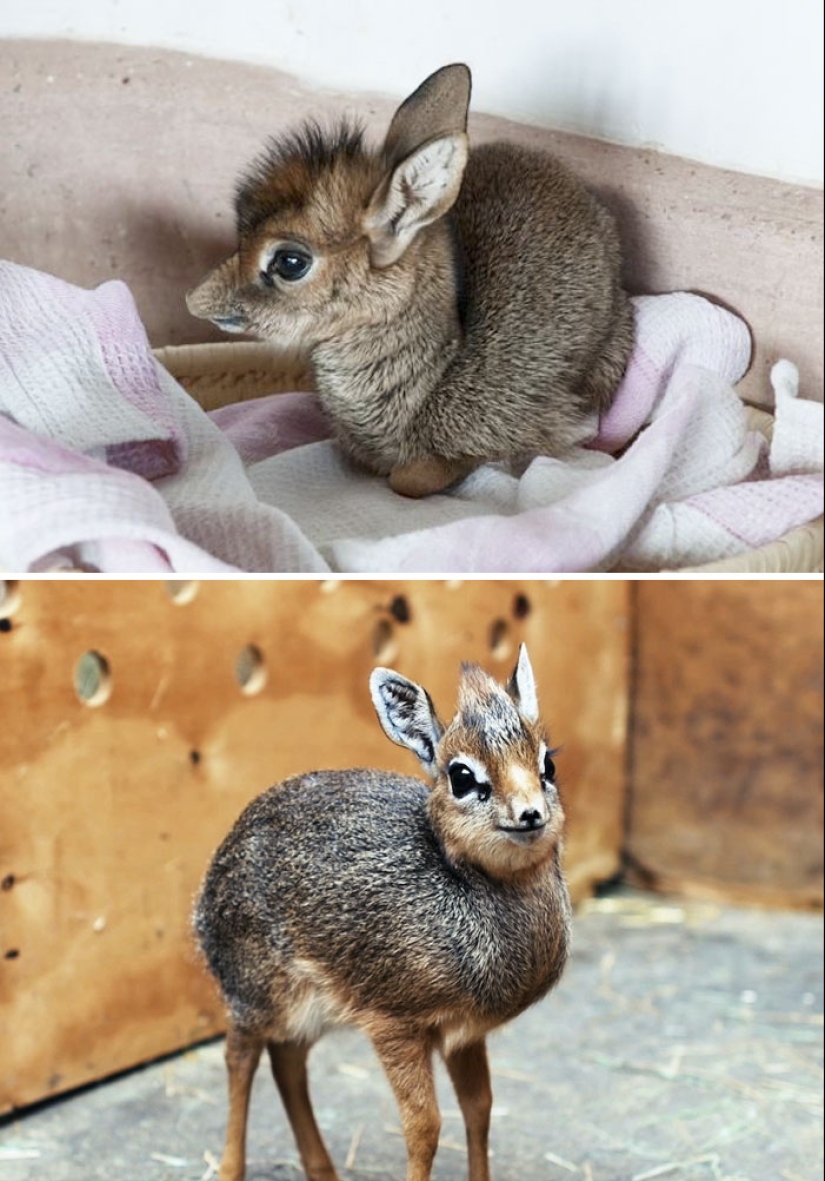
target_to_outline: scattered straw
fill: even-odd
[[[202,1176],[200,1181],[210,1181],[213,1177],[218,1175],[220,1163],[209,1150],[205,1150],[203,1157],[204,1161],[207,1165],[207,1170]]]
[[[366,1128],[366,1124],[361,1124],[356,1129],[353,1135],[345,1163],[345,1169],[350,1170],[355,1167],[358,1150]]]
[[[340,1063],[337,1068],[339,1073],[361,1080],[369,1079],[370,1075],[370,1071],[362,1066],[346,1063]]]
[[[511,1081],[521,1082],[529,1084],[534,1084],[541,1081],[536,1075],[508,1069],[498,1068],[496,1071],[496,1077],[505,1078]]]
[[[582,1170],[575,1164],[548,1151],[545,1155],[545,1160],[571,1173],[578,1173]]]
[[[467,1152],[466,1145],[459,1142],[448,1139],[441,1139],[439,1142],[439,1149],[444,1149],[466,1155]]]
[[[721,1162],[718,1155],[714,1154],[683,1161],[674,1161],[634,1175],[631,1181],[645,1181],[693,1168],[699,1165],[708,1165],[717,1170]]]

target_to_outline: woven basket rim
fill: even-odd
[[[195,343],[163,346],[153,350],[156,359],[177,379],[183,382],[199,379],[214,383],[224,377],[230,385],[245,373],[270,371],[274,365],[294,364],[301,359],[298,354],[279,350],[269,343],[257,341]],[[792,530],[776,541],[750,549],[736,556],[700,565],[648,572],[666,574],[757,574],[822,573],[825,566],[825,530],[821,518]],[[749,406],[750,425],[770,438],[774,416],[766,409]],[[638,571],[628,570],[622,572],[630,575]]]

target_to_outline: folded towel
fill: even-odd
[[[224,572],[236,569],[212,557],[178,534],[168,508],[154,487],[145,480],[26,431],[0,413],[0,502],[5,506],[0,516],[0,567],[7,571],[31,572],[80,569],[117,573]]]
[[[775,415],[770,450],[770,471],[775,476],[822,472],[825,465],[823,457],[823,442],[825,438],[825,408],[824,404],[799,399],[799,374],[796,366],[786,360],[781,360],[772,367],[771,378],[775,399]]]
[[[127,286],[115,279],[90,292],[31,269],[0,261],[0,410],[29,431],[152,480],[178,470],[187,458],[187,441],[159,387],[158,376],[145,333]]]
[[[392,493],[386,482],[352,466],[333,441],[316,398],[309,394],[273,395],[206,414],[153,359],[127,287],[114,281],[87,293],[36,271],[0,263],[0,557],[6,570],[79,568],[118,572],[468,572],[579,572],[626,566],[657,569],[727,556],[776,537],[822,513],[822,408],[799,399],[793,365],[776,370],[777,420],[770,454],[733,388],[750,361],[750,337],[741,319],[697,296],[682,294],[636,298],[636,345],[624,380],[592,443],[558,458],[539,457],[527,465],[486,464],[449,492],[413,503]]]
[[[767,456],[762,456],[754,474],[763,476],[701,491],[682,500],[658,504],[623,552],[622,560],[636,570],[647,570],[699,565],[735,556],[747,549],[765,545],[799,525],[812,521],[823,513],[823,469],[825,465],[825,421],[822,404],[798,399],[799,381],[797,368],[785,359],[775,365],[770,376],[776,398],[772,437]]]
[[[29,268],[0,262],[0,504],[0,568],[18,571],[92,566],[107,572],[197,571],[326,571],[328,566],[301,530],[276,507],[262,503],[255,495],[235,447],[153,357],[128,287],[114,280],[87,292]]]
[[[630,364],[609,408],[601,417],[598,435],[588,446],[611,453],[620,451],[650,419],[672,374],[682,366],[697,366],[714,372],[732,384],[742,377],[748,366],[751,350],[749,330],[740,319],[702,297],[689,293],[674,293],[664,297],[644,297],[634,300],[636,319],[636,340]]]

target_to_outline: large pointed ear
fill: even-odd
[[[431,699],[423,688],[392,670],[384,668],[376,668],[370,676],[370,692],[381,726],[392,741],[413,751],[429,775],[434,771],[436,746],[444,730],[436,716]]]
[[[398,260],[420,229],[447,213],[458,196],[469,151],[466,133],[472,77],[466,64],[453,64],[440,69],[427,78],[399,107],[393,118],[384,143],[384,155],[390,170],[374,194],[365,215],[364,230],[371,244],[371,259],[374,266],[385,267]]]
[[[471,76],[469,68],[465,64],[456,63],[439,69],[431,75],[403,102],[394,115],[385,140],[384,151],[391,165],[397,165],[427,141],[466,132],[471,89]]]
[[[458,197],[469,152],[466,134],[461,133],[432,140],[418,148],[398,165],[380,185],[367,208],[363,225],[365,233],[370,242],[371,261],[375,267],[387,267],[398,260],[421,229],[447,213]]]
[[[529,721],[534,723],[539,720],[539,706],[535,679],[526,647],[523,643],[520,647],[518,661],[511,678],[507,685],[507,691],[516,703],[521,714]]]
[[[236,294],[240,285],[239,255],[236,253],[215,269],[195,288],[186,295],[187,307],[191,314],[199,318],[209,320],[226,331],[243,332],[249,323],[236,304]]]

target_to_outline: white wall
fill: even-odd
[[[645,144],[722,166],[821,185],[823,180],[823,0],[404,0],[108,0],[0,0],[0,36],[73,37],[169,47],[214,56],[267,62],[319,85],[402,94],[444,61],[463,59],[474,68],[476,109],[634,144]]]

